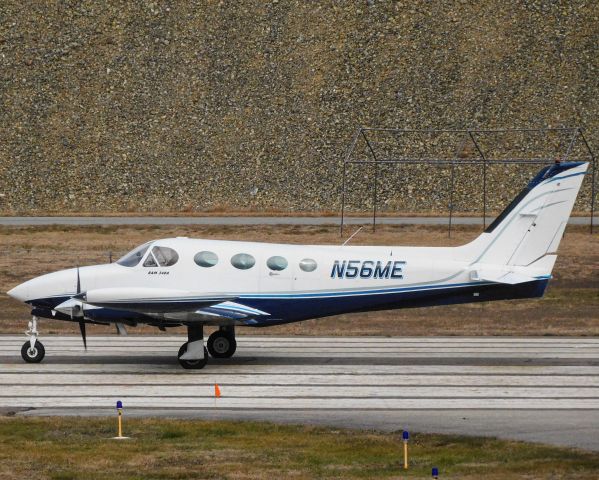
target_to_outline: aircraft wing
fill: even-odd
[[[110,309],[130,311],[146,314],[192,312],[235,299],[235,296],[218,294],[212,295],[204,293],[200,295],[190,291],[154,288],[107,288],[91,290],[75,297],[88,305]]]

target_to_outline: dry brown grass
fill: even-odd
[[[552,282],[544,299],[495,302],[466,305],[352,314],[258,330],[262,334],[342,335],[599,335],[599,235],[589,235],[586,228],[570,226],[561,244]],[[150,239],[177,236],[202,238],[291,243],[313,243],[332,244],[341,243],[337,226],[225,226],[141,227],[54,227],[0,228],[0,291],[4,292],[26,279],[61,268],[105,262],[111,250],[115,258],[129,249]],[[394,245],[459,245],[475,237],[479,231],[477,227],[457,226],[449,240],[444,226],[380,226],[375,233],[365,228],[352,240],[351,244]],[[0,332],[21,332],[28,318],[28,308],[2,293],[0,297]],[[45,332],[75,332],[75,327],[67,322],[43,322]],[[107,327],[95,326],[90,329],[92,333],[114,331]],[[153,329],[142,327],[135,332],[151,333]],[[255,329],[241,329],[240,333],[256,333]]]

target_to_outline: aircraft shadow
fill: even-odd
[[[432,358],[410,357],[348,357],[329,357],[324,355],[307,357],[303,356],[270,357],[266,356],[236,356],[230,359],[210,359],[205,369],[209,370],[211,365],[227,365],[234,366],[263,365],[282,366],[305,365],[393,365],[399,366],[412,365],[426,366],[431,365],[518,366],[599,366],[599,359],[561,358],[504,358],[500,357],[484,358],[458,357],[436,357]],[[169,365],[180,369],[176,356],[139,356],[129,357],[121,355],[67,356],[56,356],[48,355],[44,360],[44,364],[66,365],[71,364],[120,364],[143,365]],[[10,356],[0,356],[0,363],[11,364],[22,363],[21,357],[15,354]]]

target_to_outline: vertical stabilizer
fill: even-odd
[[[586,172],[589,166],[588,162],[570,162],[555,164],[544,168],[532,179],[526,187],[479,237],[469,244],[459,248],[460,252],[473,264],[482,264],[521,267],[528,267],[539,275],[549,275],[555,261],[555,255],[572,210]]]

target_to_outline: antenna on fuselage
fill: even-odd
[[[361,226],[341,245],[344,246],[355,236],[362,230],[363,226]]]

